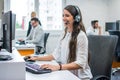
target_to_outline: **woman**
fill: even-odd
[[[62,64],[57,65],[53,65],[47,64],[42,65],[42,68],[45,68],[50,69],[54,71],[59,70],[69,70],[79,77],[82,80],[90,80],[91,77],[92,79],[92,77],[89,66],[88,65],[88,41],[85,33],[85,29],[82,22],[82,18],[80,10],[77,6],[69,5],[68,6],[64,8],[63,15],[63,20],[65,27],[65,32],[62,36],[59,42],[59,43],[56,48],[51,55],[46,56],[42,57],[32,57],[29,59],[36,60],[55,60],[60,62]]]

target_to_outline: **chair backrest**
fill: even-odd
[[[44,33],[44,47],[46,51],[46,45],[49,35],[49,33]]]
[[[120,31],[114,31],[110,30],[109,33],[110,35],[114,35],[118,36],[118,40],[115,52],[117,54],[115,55],[117,59],[115,60],[120,61]]]
[[[91,70],[91,71],[93,75],[93,77],[101,75],[104,75],[110,77],[111,73],[112,64],[113,58],[113,56],[117,42],[118,37],[116,36],[105,36],[93,35],[89,35],[88,37],[89,45],[90,59],[89,63]]]

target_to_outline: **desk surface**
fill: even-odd
[[[50,73],[40,74],[33,74],[29,72],[26,72],[26,80],[80,80],[80,79],[69,71],[67,70],[63,70],[59,71],[54,71]],[[39,65],[44,64],[46,63],[47,64],[52,64],[57,65],[59,64],[54,61],[39,61],[35,63],[37,64],[41,64]]]
[[[62,70],[64,71],[55,71],[50,73],[42,74],[34,74],[27,72],[26,73],[26,80],[81,80],[79,78],[74,75],[70,72],[66,70]]]

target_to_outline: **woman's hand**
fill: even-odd
[[[45,64],[40,66],[42,67],[40,68],[51,69],[52,71],[56,71],[60,69],[60,67],[61,66],[57,65]]]
[[[18,39],[19,43],[20,42],[24,41],[24,39]]]
[[[98,26],[98,29],[101,29],[101,26]]]
[[[40,58],[37,56],[30,56],[30,58],[28,59],[33,60],[38,60]]]

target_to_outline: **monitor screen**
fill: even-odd
[[[116,30],[116,22],[106,22],[105,25],[105,31],[114,30]]]
[[[15,14],[12,13],[12,11],[9,11],[3,14],[2,15],[2,31],[3,37],[2,38],[3,42],[3,46],[1,46],[9,52],[12,53],[12,41],[15,37],[15,24],[16,18]]]

